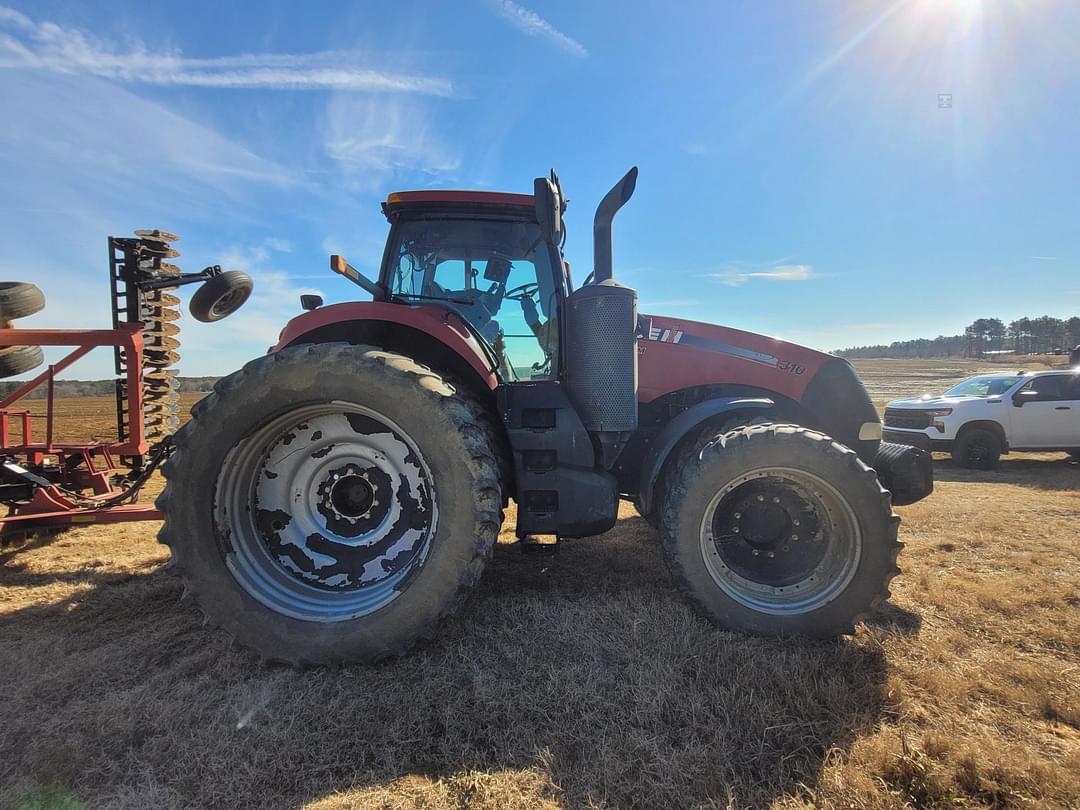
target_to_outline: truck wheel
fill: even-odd
[[[35,314],[45,307],[45,297],[41,290],[34,284],[25,282],[0,282],[0,322],[6,322]]]
[[[970,469],[991,470],[997,467],[1002,450],[1002,443],[996,434],[989,430],[981,428],[972,428],[961,432],[952,449],[951,454],[953,460],[962,466]]]
[[[411,359],[368,346],[332,343],[295,346],[253,361],[216,384],[212,393],[193,408],[191,421],[174,436],[176,450],[164,467],[166,486],[157,503],[166,518],[158,539],[170,547],[176,567],[208,618],[267,659],[298,665],[374,661],[405,653],[420,637],[430,637],[439,621],[456,610],[466,591],[476,583],[498,535],[502,498],[493,436],[478,404]]]
[[[41,347],[32,345],[26,346],[20,345],[0,348],[0,378],[5,378],[29,371],[44,363],[44,355]]]
[[[879,485],[875,473],[852,451],[820,433],[796,426],[767,424],[747,427],[715,438],[675,476],[664,501],[661,535],[671,570],[684,591],[708,619],[727,627],[764,635],[801,634],[824,638],[854,631],[855,620],[889,595],[888,584],[899,571],[895,561],[902,546],[897,539],[898,517],[892,514],[889,494]]]

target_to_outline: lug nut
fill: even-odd
[[[775,496],[774,496],[772,500],[774,504],[779,504],[780,502],[780,498]]]
[[[800,526],[800,521],[796,519],[796,520],[793,521],[793,525],[796,526]]]
[[[752,551],[752,555],[754,556],[758,556],[760,553],[761,552],[757,549],[753,549]]]
[[[792,536],[791,534],[791,540],[796,542],[799,540],[799,536],[797,534],[793,534]]]
[[[784,545],[781,550],[785,552],[789,551],[789,547],[788,545]]]
[[[757,499],[760,502],[764,502],[764,500],[765,500],[763,495],[759,495],[758,494]]]
[[[733,516],[736,520],[740,519],[741,517],[741,513],[737,512],[735,512]]]
[[[771,551],[769,551],[767,556],[770,558],[774,558],[775,557],[775,553]]]

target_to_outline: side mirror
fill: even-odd
[[[535,178],[534,183],[534,203],[537,220],[540,227],[541,237],[550,244],[557,246],[561,245],[564,231],[563,226],[562,214],[565,209],[565,203],[562,198],[561,186],[553,169],[549,177]]]
[[[323,305],[324,301],[320,295],[314,294],[302,294],[300,297],[300,307],[306,311],[312,311]]]
[[[1016,407],[1021,407],[1027,402],[1031,402],[1038,401],[1039,397],[1039,392],[1032,390],[1022,390],[1015,393],[1012,398],[1013,404]]]
[[[383,296],[383,287],[369,279],[349,264],[342,255],[330,255],[330,267],[333,272],[343,276],[367,291],[377,300]]]

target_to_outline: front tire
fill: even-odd
[[[991,470],[996,468],[1003,450],[1002,443],[998,436],[992,431],[981,428],[971,428],[963,431],[956,441],[951,453],[953,461],[968,469]]]
[[[498,534],[502,499],[493,437],[478,405],[428,369],[403,356],[364,346],[335,343],[295,346],[255,360],[215,385],[214,392],[194,407],[191,421],[175,435],[176,450],[163,469],[167,484],[157,503],[166,519],[158,539],[170,547],[176,567],[207,617],[265,658],[297,665],[374,661],[405,653],[418,639],[431,636],[440,620],[455,611],[482,571]]]
[[[685,593],[707,618],[725,627],[763,635],[801,635],[829,637],[852,632],[857,619],[889,596],[888,583],[899,571],[895,561],[902,546],[897,539],[898,517],[892,514],[889,495],[879,484],[875,474],[854,452],[820,433],[793,425],[753,425],[712,439],[675,477],[664,501],[661,535],[670,568]]]

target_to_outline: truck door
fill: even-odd
[[[1011,414],[1012,435],[1009,443],[1016,448],[1054,448],[1071,446],[1080,441],[1080,384],[1077,374],[1057,374],[1037,377],[1017,391],[1013,396],[1014,409]]]

